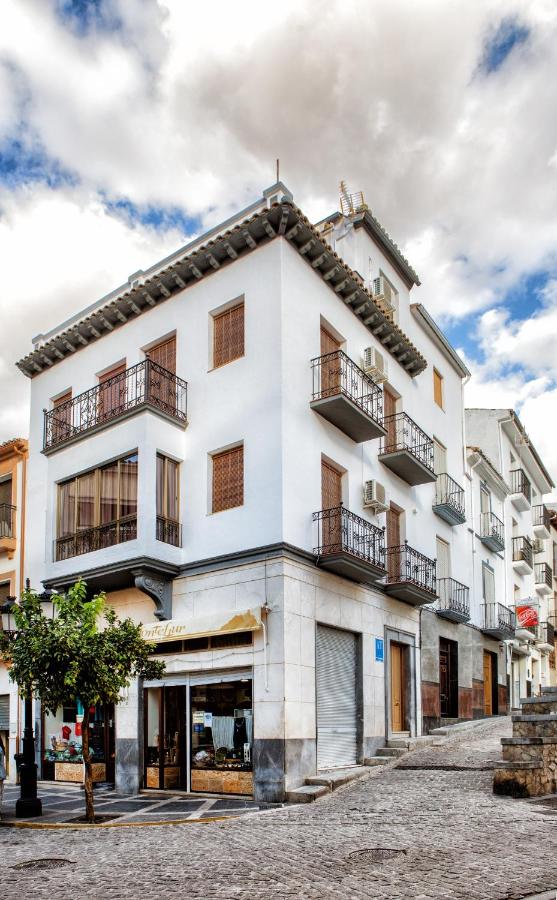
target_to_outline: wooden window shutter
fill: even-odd
[[[244,303],[240,303],[232,308],[214,317],[213,364],[215,368],[222,366],[244,355]]]
[[[212,513],[243,505],[244,499],[244,458],[243,445],[214,455],[212,459],[213,467],[212,492]]]
[[[322,460],[321,468],[322,478],[322,509],[331,509],[340,506],[342,502],[342,475],[335,467]]]
[[[433,371],[434,397],[434,401],[439,407],[443,408],[443,378],[441,374],[435,369]]]
[[[173,337],[157,345],[146,352],[146,357],[155,363],[173,374],[176,374],[176,336]]]

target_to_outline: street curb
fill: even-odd
[[[210,818],[205,818],[178,820],[170,820],[151,822],[116,822],[100,823],[96,824],[92,823],[43,823],[21,822],[4,822],[0,821],[0,827],[9,828],[40,830],[65,829],[88,829],[148,827],[196,824],[207,824],[240,818],[240,816],[215,816]]]

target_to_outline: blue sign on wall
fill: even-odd
[[[376,637],[375,642],[375,662],[384,662],[384,640]]]

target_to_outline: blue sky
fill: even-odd
[[[316,0],[286,0],[275,6],[247,0],[239,7],[217,0],[210,10],[171,0],[5,0],[0,46],[0,252],[7,262],[2,313],[8,317],[10,340],[0,338],[0,376],[7,380],[10,401],[0,409],[0,438],[25,430],[27,393],[12,363],[29,349],[29,337],[93,302],[127,277],[244,206],[274,180],[275,158],[281,158],[281,175],[302,208],[315,222],[336,204],[339,179],[364,192],[371,209],[405,251],[423,280],[413,299],[423,302],[474,367],[468,402],[518,406],[540,449],[557,456],[544,426],[557,398],[557,223],[555,218],[557,163],[557,18],[552,0],[493,0],[488,4],[376,0],[332,1],[325,10]],[[23,285],[20,271],[28,265],[30,246],[34,268],[43,276]]]

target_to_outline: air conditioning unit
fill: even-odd
[[[384,307],[391,318],[392,318],[396,308],[396,293],[387,279],[383,276],[378,276],[372,280],[372,290],[373,296],[381,299]]]
[[[545,548],[543,540],[539,538],[534,538],[532,542],[533,554],[539,554],[543,553]]]
[[[368,508],[372,509],[377,513],[387,510],[388,506],[386,502],[386,494],[384,485],[375,480],[369,480],[364,483],[364,493],[363,504],[364,508]]]
[[[373,347],[369,347],[364,349],[363,364],[363,370],[373,378],[376,383],[381,383],[387,380],[387,364],[384,356],[380,351]]]

